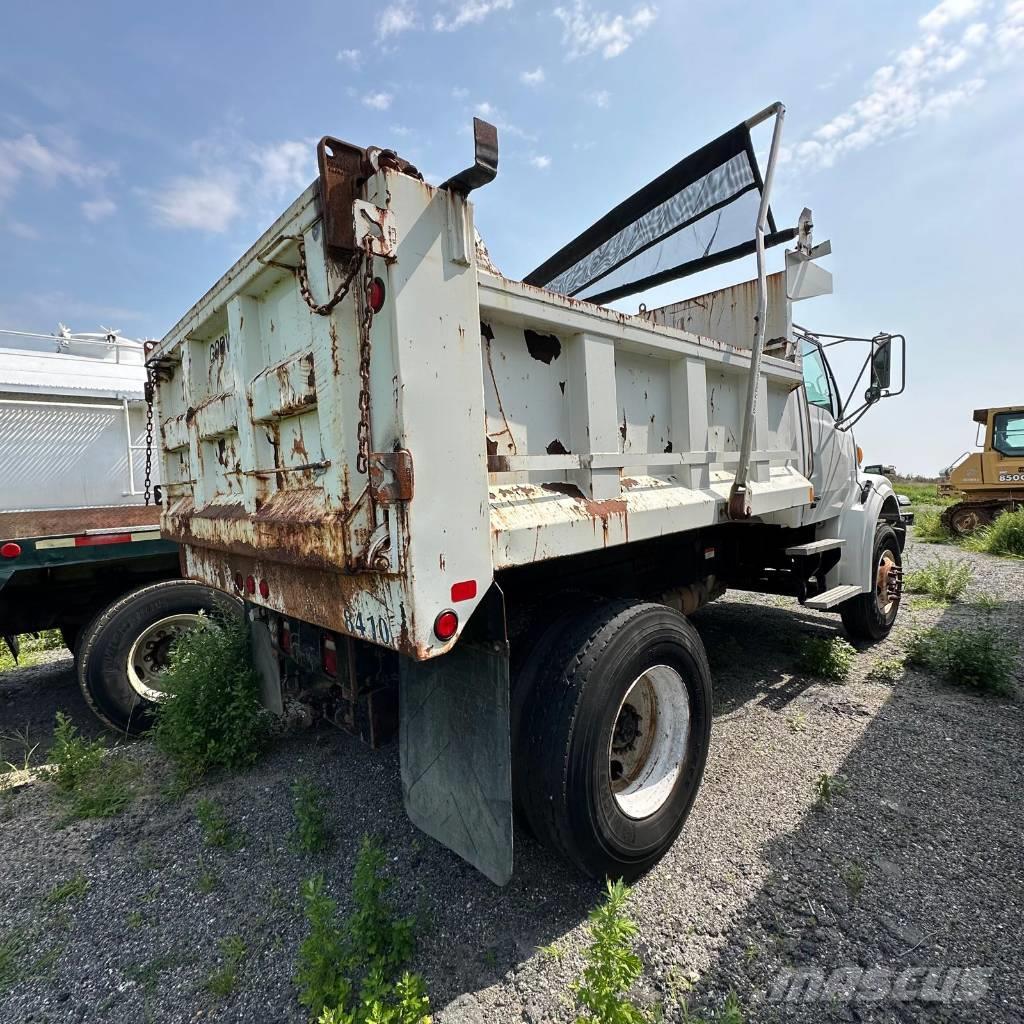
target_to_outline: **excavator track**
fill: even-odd
[[[967,536],[992,523],[996,517],[1006,511],[1011,511],[1021,506],[1021,502],[1010,499],[1003,500],[977,501],[962,501],[945,508],[941,515],[942,526],[957,536]]]

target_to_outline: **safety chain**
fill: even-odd
[[[357,430],[358,450],[356,464],[357,471],[364,474],[368,472],[370,449],[370,361],[371,355],[370,334],[373,316],[373,309],[371,303],[371,290],[373,282],[373,263],[372,238],[368,235],[364,238],[365,253],[361,300],[362,306],[359,325],[359,359],[360,389],[358,399],[359,417]]]
[[[152,472],[153,424],[153,408],[155,384],[153,370],[147,362],[146,367],[146,381],[144,387],[144,395],[147,407],[146,416],[146,438],[144,488],[144,502],[146,506],[150,505],[152,492],[151,476]]]
[[[307,264],[304,239],[300,235],[297,240],[300,263],[295,270],[298,280],[301,293],[308,307],[315,313],[322,316],[328,315],[346,296],[358,270],[363,254],[357,250],[353,255],[343,278],[333,296],[325,304],[318,304],[312,294],[307,274]]]

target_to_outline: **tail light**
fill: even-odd
[[[337,677],[337,652],[336,643],[333,638],[323,635],[321,643],[322,669],[328,676]]]
[[[457,614],[452,610],[449,609],[441,612],[435,620],[434,627],[435,636],[442,641],[447,641],[453,638],[458,630],[459,620]]]
[[[369,287],[367,296],[370,307],[375,314],[380,312],[385,300],[385,287],[383,281],[379,278],[374,278]]]
[[[12,559],[19,557],[22,551],[20,545],[14,542],[8,542],[0,546],[0,554],[3,558]]]
[[[263,599],[269,599],[270,589],[268,582],[264,579],[259,580],[259,593]]]
[[[256,589],[256,583],[255,579],[251,574],[245,578],[245,590],[251,595],[255,593]]]

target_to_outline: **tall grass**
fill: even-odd
[[[996,518],[992,525],[978,531],[965,539],[964,546],[967,550],[1011,557],[1024,558],[1024,507],[1014,512],[1006,512]]]
[[[919,569],[905,575],[905,589],[911,593],[924,593],[938,601],[950,602],[958,600],[964,593],[973,575],[973,569],[966,561],[935,558]]]

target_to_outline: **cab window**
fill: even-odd
[[[1024,412],[998,413],[993,418],[993,447],[1001,454],[1014,457],[1024,456]]]
[[[809,403],[834,413],[828,373],[824,359],[820,350],[816,345],[805,343],[803,347],[802,356],[803,375],[807,399]]]

